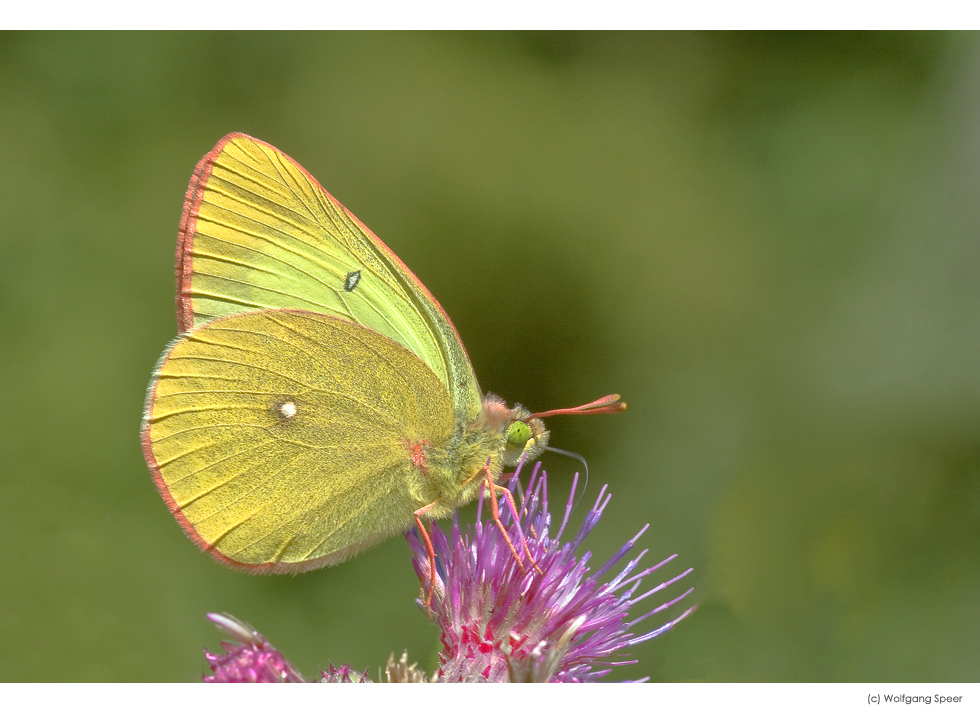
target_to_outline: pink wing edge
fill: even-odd
[[[185,296],[190,290],[190,284],[192,275],[191,258],[198,213],[204,190],[212,172],[214,162],[228,141],[243,134],[228,134],[207,154],[197,164],[190,180],[186,193],[179,226],[175,266],[176,288],[175,302],[179,335],[187,332],[193,325],[193,311],[190,298]]]

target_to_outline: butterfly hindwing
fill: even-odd
[[[300,571],[335,563],[413,524],[413,511],[439,498],[437,484],[412,461],[413,446],[446,447],[456,426],[450,396],[436,375],[415,355],[381,335],[352,322],[314,313],[288,310],[264,310],[215,319],[179,337],[160,361],[149,390],[143,437],[145,455],[164,498],[192,539],[230,566],[256,571]]]

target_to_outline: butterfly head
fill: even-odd
[[[537,460],[546,447],[550,433],[545,427],[543,421],[537,418],[527,418],[527,420],[517,419],[511,422],[506,433],[506,447],[504,453],[504,464],[510,466],[517,465],[522,459],[529,463]]]
[[[555,415],[618,413],[626,410],[627,405],[618,394],[612,394],[580,406],[533,413],[524,408],[519,404],[509,410],[502,399],[492,394],[487,394],[483,401],[483,410],[489,426],[503,435],[505,439],[505,448],[502,461],[508,466],[514,466],[523,459],[527,462],[535,461],[546,448],[550,434],[543,424],[543,418]]]
[[[541,418],[532,418],[531,413],[519,404],[512,408],[508,408],[502,399],[492,394],[487,394],[483,401],[484,413],[490,425],[504,436],[505,444],[503,455],[504,466],[516,466],[522,459],[526,462],[534,462],[544,450],[550,435]]]

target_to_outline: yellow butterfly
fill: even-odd
[[[187,191],[177,247],[177,313],[180,333],[158,362],[149,386],[141,432],[144,455],[167,506],[194,542],[225,565],[253,572],[299,572],[337,563],[416,523],[427,539],[422,519],[442,518],[478,496],[485,483],[493,494],[504,467],[539,457],[549,438],[541,417],[562,413],[612,413],[626,408],[615,394],[577,408],[532,414],[520,406],[510,409],[496,395],[483,395],[458,334],[442,307],[407,267],[379,239],[321,187],[298,163],[268,144],[242,134],[228,134],[198,164]]]

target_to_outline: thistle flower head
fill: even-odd
[[[500,524],[479,514],[475,525],[463,532],[456,517],[448,534],[434,525],[432,539],[438,571],[431,573],[427,549],[415,531],[407,536],[414,553],[414,565],[425,597],[432,585],[431,616],[441,628],[443,647],[436,679],[444,681],[527,681],[592,682],[609,673],[612,666],[635,662],[624,658],[622,650],[660,635],[693,611],[691,607],[653,630],[641,632],[637,625],[688,596],[691,589],[643,614],[629,618],[634,606],[687,575],[690,569],[641,593],[644,578],[675,558],[676,554],[653,566],[636,571],[646,549],[632,559],[625,560],[646,526],[595,572],[590,574],[591,553],[575,554],[597,523],[611,498],[604,486],[572,541],[561,542],[573,507],[577,479],[573,483],[560,525],[554,533],[547,495],[547,479],[539,464],[535,468],[516,518],[502,502]],[[531,562],[516,560],[509,544],[529,555]],[[519,481],[516,473],[509,486],[518,495]],[[600,581],[618,568],[608,581]]]
[[[202,681],[222,683],[300,683],[308,681],[268,640],[248,624],[228,614],[209,613],[208,617],[221,632],[235,640],[222,642],[223,654],[212,654],[205,649],[205,656],[213,672],[212,676],[204,676]],[[371,682],[366,675],[355,671],[348,665],[337,667],[329,663],[329,668],[321,672],[320,682],[358,683]]]
[[[249,625],[228,614],[216,614],[212,613],[207,616],[222,632],[233,638],[235,642],[222,642],[223,654],[215,654],[205,650],[205,656],[214,674],[203,678],[204,682],[252,682],[257,683],[302,682],[306,680],[266,639]]]

